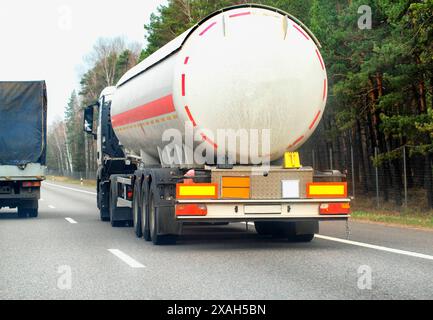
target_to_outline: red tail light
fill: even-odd
[[[320,205],[319,213],[322,215],[346,215],[350,214],[350,204],[348,203],[325,203]]]
[[[22,187],[39,187],[41,186],[41,182],[39,181],[27,181],[22,183]]]
[[[207,214],[207,206],[203,204],[178,204],[180,205],[176,205],[176,216],[206,216]]]

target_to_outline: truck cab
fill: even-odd
[[[127,172],[132,172],[137,168],[126,159],[123,149],[115,133],[111,124],[111,107],[112,97],[116,87],[107,87],[101,93],[97,102],[85,108],[83,128],[86,133],[92,136],[97,142],[97,159],[98,167],[96,181],[97,179],[97,206],[100,211],[100,219],[103,221],[110,221],[114,225],[132,220],[131,213],[126,210],[117,210],[120,212],[110,213],[109,195],[111,182],[110,177],[114,174],[121,174]]]

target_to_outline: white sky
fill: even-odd
[[[63,118],[64,107],[67,103],[71,93],[74,89],[78,90],[80,76],[85,69],[84,59],[91,51],[97,39],[101,37],[109,37],[124,36],[127,41],[140,43],[144,45],[144,24],[148,23],[151,13],[156,11],[158,5],[165,4],[166,0],[0,0],[0,81],[17,80],[46,80],[48,95],[48,119],[49,123],[58,118]]]

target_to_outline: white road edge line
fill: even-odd
[[[325,240],[337,242],[366,248],[382,251],[399,254],[414,257],[430,260],[433,260],[433,256],[428,255],[419,253],[402,250],[385,247],[381,246],[358,242],[349,240],[339,239],[341,238],[336,238],[320,235],[316,235],[317,238]]]
[[[131,267],[134,268],[145,268],[145,266],[140,263],[126,254],[121,251],[117,249],[109,249],[107,250],[120,259]]]
[[[78,224],[76,223],[78,222],[73,219],[68,217],[66,218],[65,219],[65,220],[72,224]]]
[[[326,236],[316,234],[315,237],[319,239],[337,242],[366,248],[382,251],[409,256],[423,259],[432,260],[433,260],[433,256],[414,252],[397,249],[381,246],[364,243],[355,241],[348,240]],[[254,223],[250,222],[247,224],[254,226]]]
[[[46,185],[61,188],[68,190],[70,190],[87,194],[96,195],[97,193],[73,188],[63,186],[55,184],[53,184],[45,182],[42,184]]]
[[[55,206],[51,205],[49,205],[47,206],[51,209],[56,209]]]

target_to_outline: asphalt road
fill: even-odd
[[[433,232],[352,222],[350,241],[346,241],[345,222],[322,222],[320,236],[310,243],[302,244],[257,237],[253,227],[238,223],[225,226],[187,228],[176,246],[155,246],[135,237],[131,228],[112,228],[109,223],[100,222],[95,204],[94,190],[82,187],[44,183],[40,205],[40,217],[36,219],[18,219],[14,213],[3,210],[0,214],[0,299],[433,299]]]

